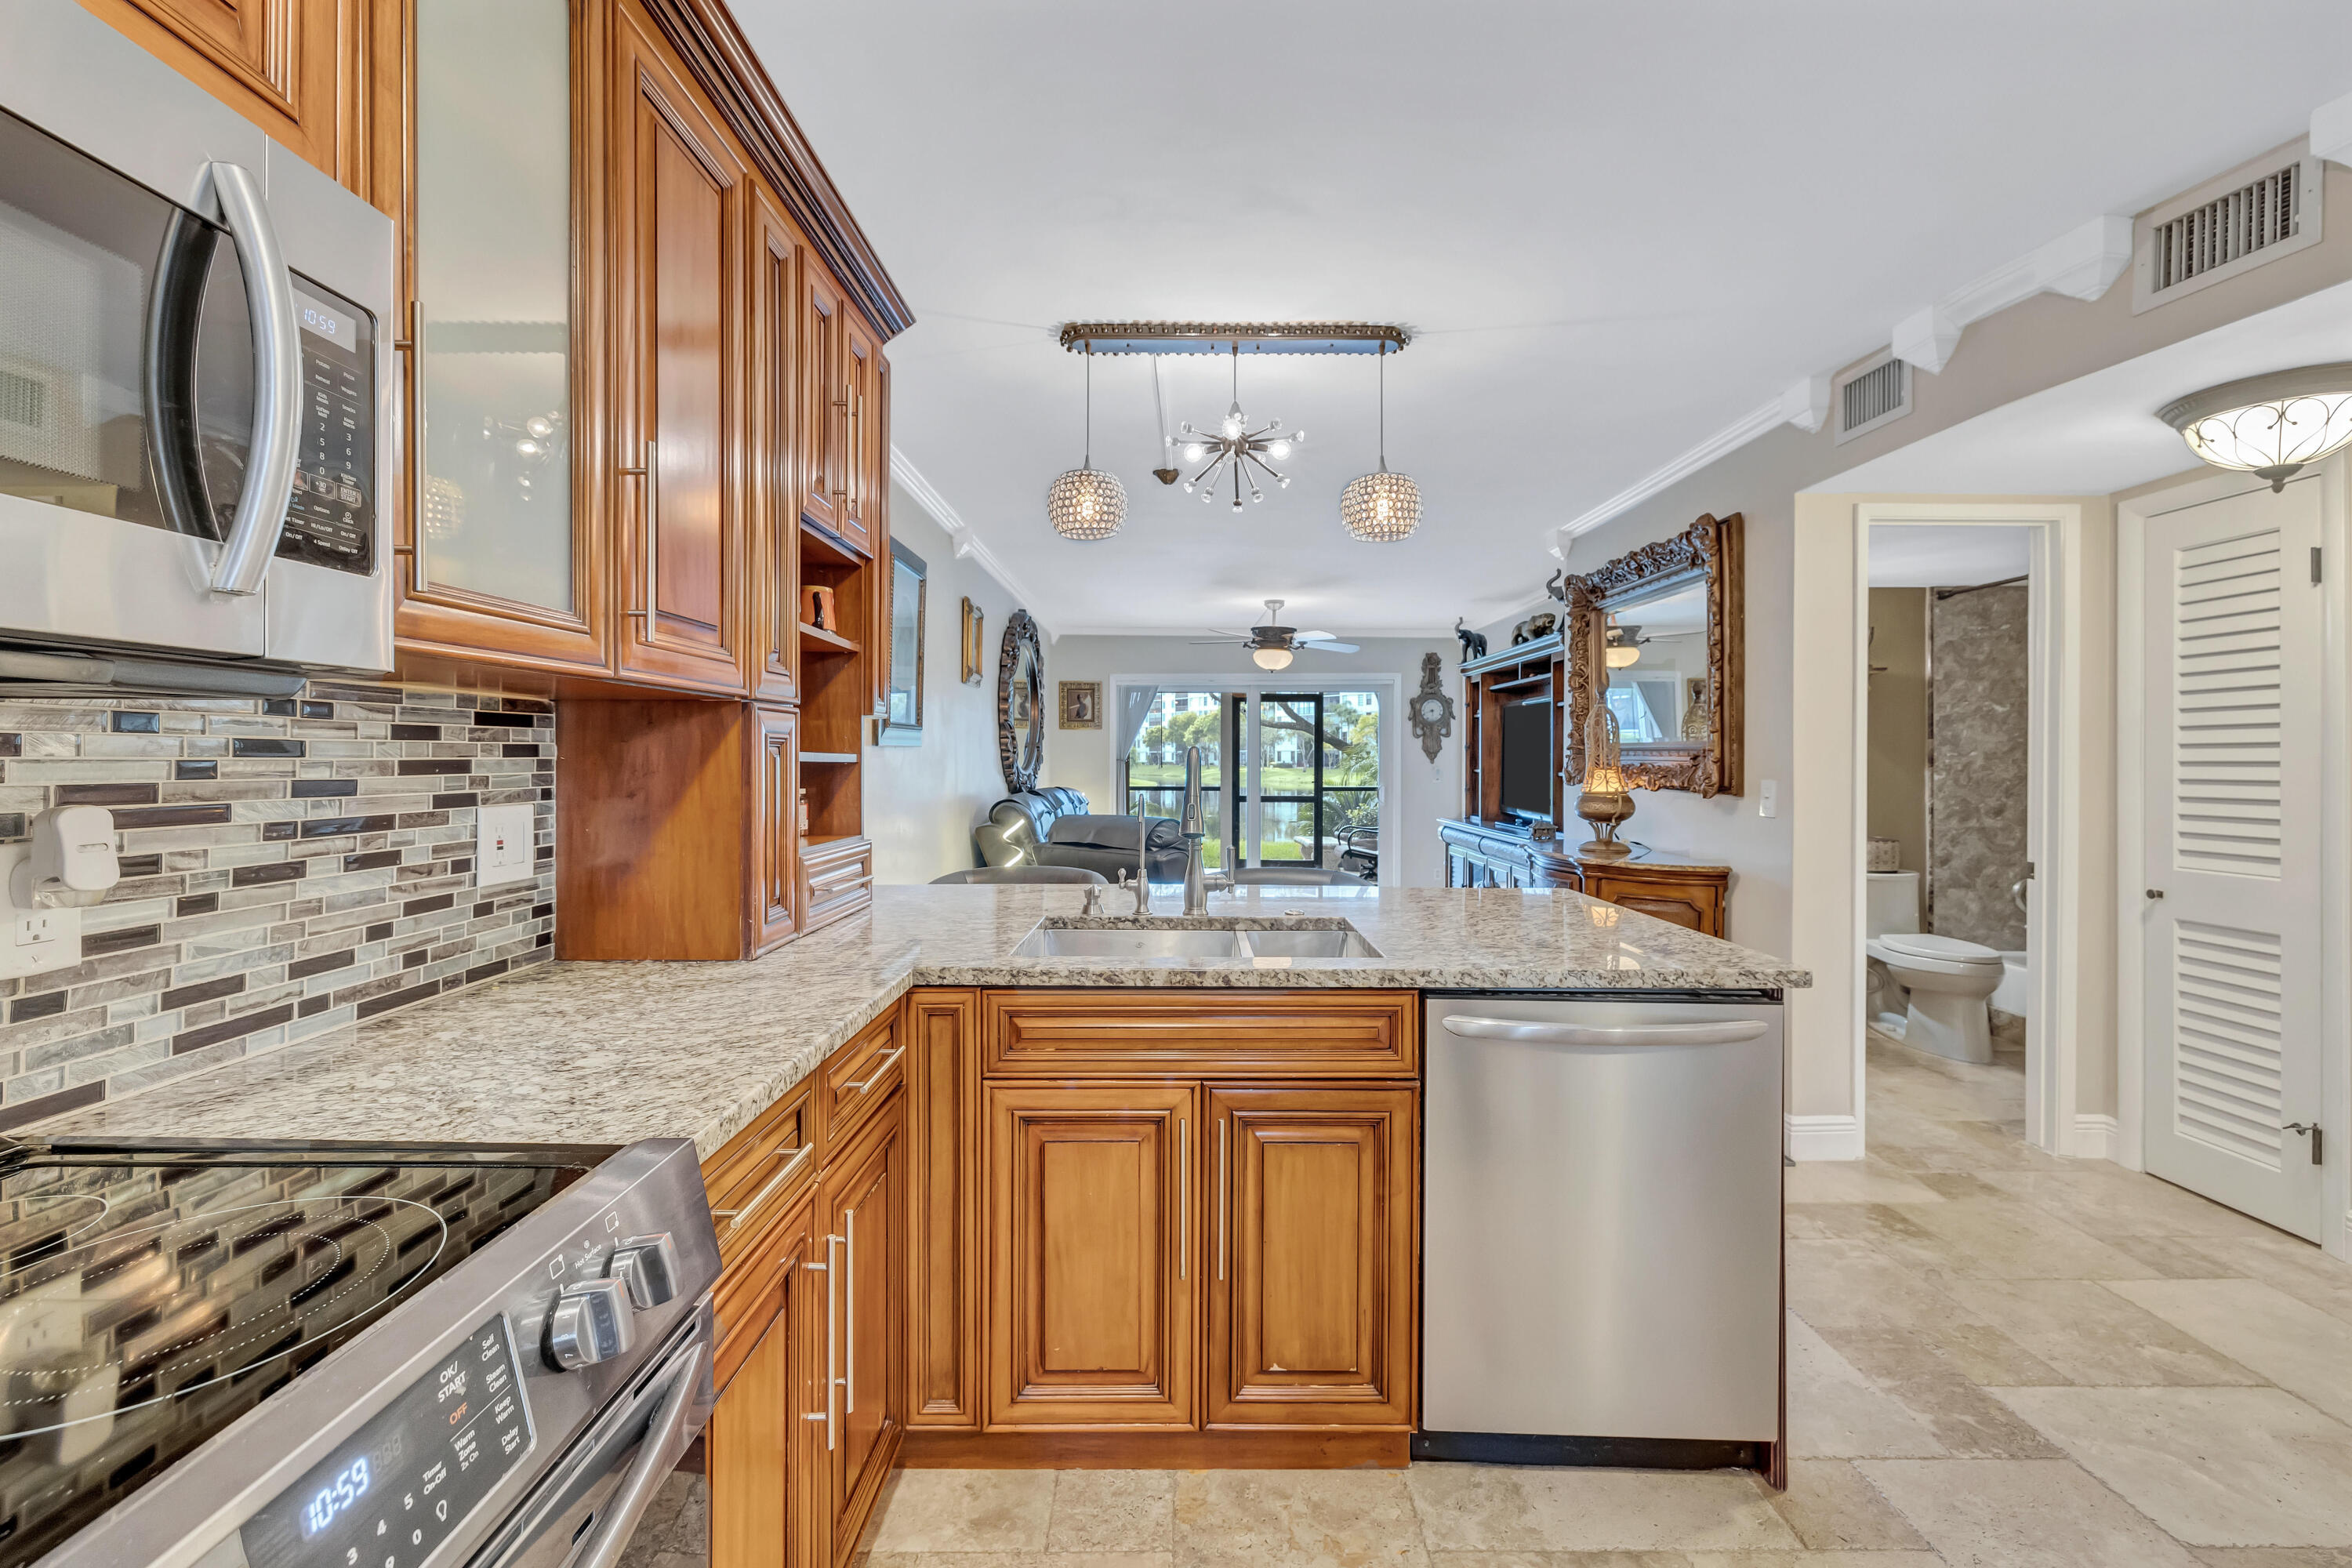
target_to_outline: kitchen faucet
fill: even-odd
[[[1187,844],[1182,910],[1187,916],[1206,912],[1206,891],[1203,875],[1202,843],[1206,835],[1202,795],[1202,764],[1201,749],[1196,744],[1187,748],[1185,776],[1180,818],[1180,830]]]

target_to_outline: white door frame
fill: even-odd
[[[1245,677],[1194,673],[1164,675],[1117,674],[1107,678],[1106,711],[1119,711],[1119,688],[1150,684],[1159,689],[1212,689],[1255,696],[1266,692],[1369,690],[1378,693],[1381,704],[1376,738],[1380,802],[1379,831],[1381,848],[1376,886],[1402,885],[1402,854],[1390,852],[1391,846],[1401,847],[1402,819],[1398,773],[1397,743],[1401,731],[1402,676],[1391,673],[1287,679],[1269,676]],[[1106,742],[1109,752],[1108,777],[1114,791],[1118,789],[1124,752],[1119,747],[1116,725],[1106,724]]]
[[[1848,806],[1852,839],[1851,950],[1853,953],[1853,1100],[1859,1123],[1866,1117],[1867,966],[1859,957],[1866,942],[1867,742],[1870,532],[1875,525],[2023,525],[2032,531],[2030,600],[2029,856],[2035,867],[2027,951],[2034,1012],[2030,1026],[2026,1094],[2026,1138],[2037,1146],[2059,1154],[2106,1157],[2110,1152],[2104,1117],[2086,1126],[2076,1113],[2080,934],[2083,913],[2082,732],[2083,515],[2081,507],[2061,504],[1864,502],[1857,505],[1854,532],[1853,779]]]
[[[2352,626],[2352,537],[2347,536],[2347,511],[2352,511],[2352,457],[2338,456],[2322,469],[2322,972],[2323,1124],[2328,1147],[2326,1200],[2337,1223],[2323,1226],[2324,1246],[2337,1258],[2352,1257],[2352,684],[2347,679],[2347,626]],[[2121,501],[2117,505],[2116,694],[2116,899],[2118,1163],[2144,1171],[2147,1131],[2144,1112],[2149,1045],[2146,1025],[2146,679],[2140,658],[2146,633],[2146,523],[2152,516],[2265,488],[2249,474],[2218,473]]]

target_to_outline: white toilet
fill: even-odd
[[[1867,873],[1866,951],[1871,967],[1872,991],[1891,1005],[1898,994],[1906,1003],[1901,1034],[1906,1043],[1955,1059],[1986,1064],[1993,1060],[1987,1001],[2002,982],[2004,967],[2000,952],[1980,944],[1918,931],[1918,872]]]

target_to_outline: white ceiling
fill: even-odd
[[[1063,631],[1180,629],[1244,618],[1268,594],[1341,635],[1475,624],[1528,600],[1548,569],[1547,532],[1808,374],[1883,344],[1895,319],[2101,212],[2131,212],[2302,132],[2311,108],[2352,86],[2352,6],[2336,0],[2239,0],[2221,37],[2209,10],[2137,0],[1990,0],[1892,6],[1880,0],[1683,0],[1664,5],[1197,0],[1180,8],[1055,0],[734,0],[739,18],[919,319],[895,345],[894,440]],[[1130,516],[1121,537],[1087,547],[1059,542],[1042,517],[1045,487],[1081,456],[1081,364],[1052,341],[1058,322],[1090,318],[1326,319],[1402,321],[1421,336],[1390,368],[1390,461],[1422,483],[1423,525],[1402,546],[1356,544],[1336,520],[1339,490],[1374,463],[1372,364],[1359,358],[1245,363],[1243,404],[1309,430],[1292,487],[1238,518],[1161,487],[1147,362],[1097,362],[1094,459],[1126,480]],[[1223,365],[1171,359],[1171,419],[1209,419],[1227,402]]]
[[[1872,526],[1868,544],[1868,577],[1871,587],[1921,587],[1977,585],[2026,574],[2030,564],[2032,529],[2023,526],[1905,524]]]

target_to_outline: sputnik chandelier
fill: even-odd
[[[1380,355],[1382,444],[1384,449],[1384,357],[1407,346],[1412,337],[1402,326],[1360,322],[1071,322],[1060,330],[1062,346],[1092,358],[1095,354],[1224,354],[1231,363],[1232,399],[1225,416],[1212,428],[1186,423],[1162,437],[1170,466],[1150,470],[1164,485],[1178,483],[1210,504],[1223,493],[1234,512],[1243,511],[1244,489],[1251,502],[1265,499],[1261,476],[1286,489],[1291,478],[1273,465],[1287,461],[1306,437],[1304,430],[1286,430],[1279,418],[1255,425],[1239,402],[1238,365],[1241,353]],[[1386,469],[1383,449],[1381,469],[1352,481],[1340,501],[1341,520],[1355,537],[1378,542],[1399,541],[1412,532],[1421,510],[1418,491],[1410,478]],[[1119,492],[1115,507],[1105,503],[1116,479],[1087,468],[1064,475],[1049,496],[1049,514],[1058,530],[1072,539],[1100,539],[1114,531],[1126,498]],[[1090,516],[1077,516],[1080,489],[1094,505]]]
[[[1252,502],[1265,500],[1254,469],[1266,475],[1279,488],[1288,488],[1290,478],[1271,467],[1269,461],[1286,461],[1307,437],[1303,429],[1284,434],[1278,417],[1254,431],[1238,400],[1238,342],[1232,350],[1233,401],[1215,432],[1196,429],[1189,421],[1181,426],[1181,441],[1174,435],[1164,438],[1186,466],[1206,463],[1182,483],[1187,493],[1200,492],[1203,502],[1214,502],[1222,476],[1230,472],[1233,511],[1243,510],[1242,488],[1246,479]]]

